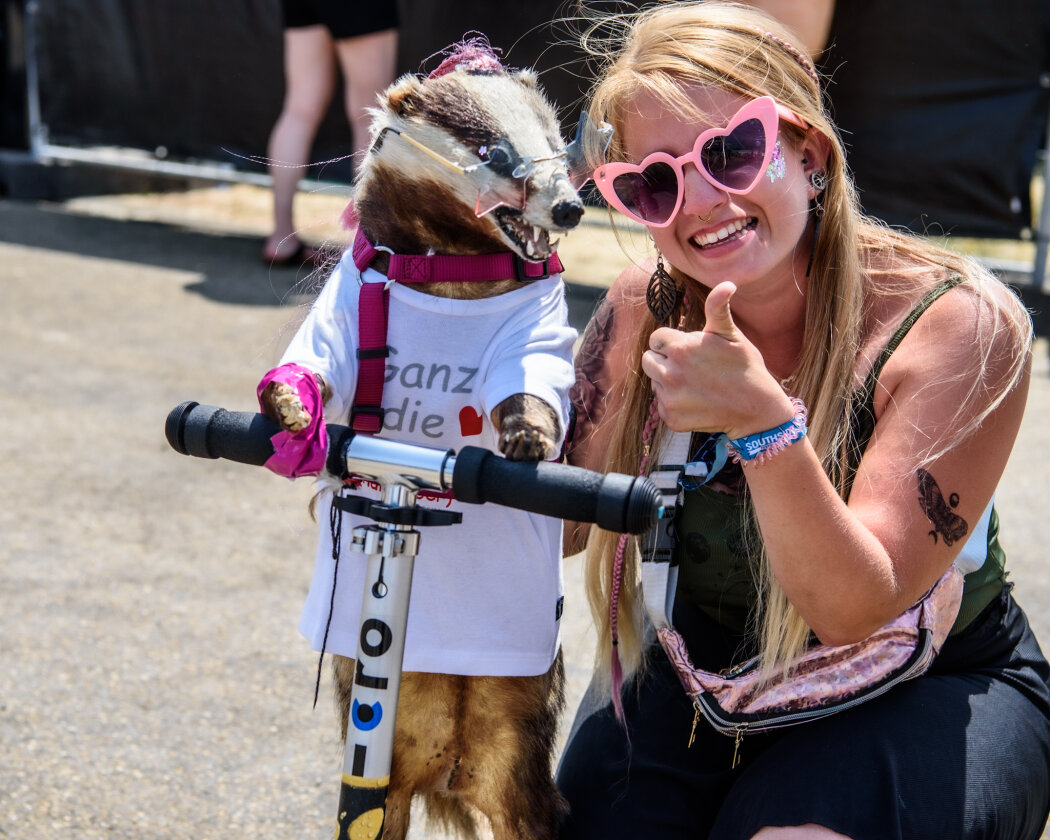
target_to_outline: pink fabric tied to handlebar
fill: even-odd
[[[269,371],[258,384],[257,393],[262,409],[262,394],[271,383],[286,384],[294,390],[311,418],[310,423],[303,429],[297,432],[283,430],[271,437],[275,454],[263,465],[275,473],[290,478],[318,474],[324,469],[328,450],[328,436],[323,414],[323,403],[319,385],[313,372],[297,364],[286,364]]]

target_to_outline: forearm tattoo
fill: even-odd
[[[603,300],[587,327],[584,338],[575,360],[576,381],[569,394],[576,415],[573,439],[567,443],[567,454],[571,463],[574,448],[589,437],[600,418],[605,396],[605,385],[602,375],[606,355],[612,341],[614,317],[614,308],[608,300]]]
[[[924,513],[934,527],[929,533],[936,543],[939,534],[945,545],[950,546],[964,537],[968,531],[968,524],[964,519],[953,512],[959,503],[959,495],[952,492],[946,501],[940,488],[930,473],[920,467],[917,472],[918,482],[918,501]]]

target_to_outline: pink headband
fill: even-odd
[[[764,38],[778,44],[790,54],[819,88],[820,84],[819,77],[811,60],[793,44],[781,37],[771,32],[766,31],[761,33]]]

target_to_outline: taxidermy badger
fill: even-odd
[[[268,375],[260,385],[261,405],[295,440],[319,425],[305,394],[314,390],[327,422],[368,421],[380,436],[455,449],[467,444],[497,449],[512,460],[555,458],[567,425],[573,341],[551,237],[574,227],[584,212],[569,167],[577,149],[564,147],[556,117],[531,72],[508,72],[484,43],[461,44],[428,78],[402,77],[380,96],[372,127],[373,142],[355,181],[354,204],[359,223],[355,248],[344,255],[282,359],[285,377]],[[463,524],[423,530],[413,583],[395,740],[382,836],[394,840],[405,837],[413,795],[424,797],[430,816],[472,834],[478,812],[488,818],[496,840],[554,838],[565,804],[552,781],[553,746],[563,698],[563,671],[558,641],[561,610],[560,521],[496,506],[462,505]],[[363,560],[340,547],[340,534],[366,522],[346,513],[331,515],[332,491],[322,492],[318,560],[300,628],[318,649],[336,653],[335,680],[346,737],[365,572]],[[388,285],[388,331],[381,344],[382,408],[362,411],[355,392],[372,352],[359,353],[361,339],[379,315],[364,302],[365,291]]]

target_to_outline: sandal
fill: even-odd
[[[265,251],[265,245],[262,255],[263,262],[272,267],[281,267],[300,266],[307,263],[318,264],[323,260],[323,254],[320,250],[299,241],[298,247],[291,253],[286,256],[268,256]]]

